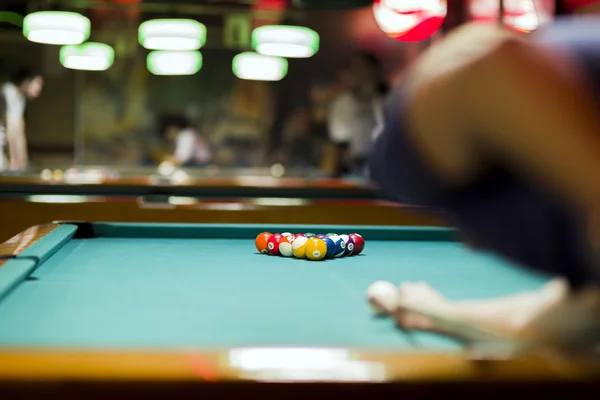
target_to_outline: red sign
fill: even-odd
[[[425,40],[429,38],[441,28],[447,14],[447,5],[446,0],[375,0],[373,7],[373,11],[375,19],[380,28],[390,37],[400,41],[413,42]]]

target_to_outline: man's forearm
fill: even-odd
[[[600,119],[598,115],[597,104],[582,82],[577,82],[575,76],[582,76],[577,67],[568,65],[563,59],[545,54],[533,46],[514,43],[510,43],[476,67],[467,72],[462,88],[464,103],[463,118],[473,136],[473,140],[519,170],[525,175],[546,183],[549,187],[574,205],[586,208],[600,206],[600,183],[595,177],[596,171],[600,170]]]

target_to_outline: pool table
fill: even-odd
[[[565,358],[555,362],[534,354],[494,361],[498,354],[474,357],[465,341],[430,333],[404,333],[394,328],[392,320],[373,317],[365,300],[365,290],[374,280],[423,280],[431,283],[452,299],[497,296],[538,287],[551,278],[512,266],[487,254],[471,252],[455,240],[455,231],[445,228],[295,225],[158,224],[58,222],[32,227],[0,246],[3,264],[0,268],[0,393],[49,393],[73,391],[90,394],[122,393],[124,386],[139,393],[160,390],[246,395],[327,394],[356,394],[473,392],[494,386],[496,392],[523,391],[526,386],[557,391],[556,384],[567,385],[570,391],[595,384],[600,365],[595,361]],[[254,246],[254,237],[260,232],[360,232],[367,242],[364,252],[357,256],[317,262],[258,254]]]
[[[380,195],[377,188],[364,179],[355,177],[337,178],[330,178],[312,170],[285,170],[272,172],[271,168],[237,169],[213,167],[182,168],[175,173],[161,173],[154,167],[127,167],[86,167],[49,170],[0,173],[0,197],[4,196],[25,195],[33,193],[44,195],[91,195],[114,196],[143,196],[147,197],[166,196],[189,196],[209,198],[222,197],[279,197],[341,199],[378,199]]]

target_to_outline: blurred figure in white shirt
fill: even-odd
[[[201,166],[210,163],[212,156],[211,150],[208,142],[204,139],[184,116],[174,115],[170,115],[162,118],[161,123],[161,133],[168,143],[169,149],[168,155],[162,160],[170,162],[176,166]]]
[[[29,163],[27,145],[25,126],[25,111],[27,100],[38,98],[41,93],[43,88],[43,77],[38,73],[27,68],[21,68],[12,76],[10,81],[3,84],[1,88],[0,99],[0,171],[7,170],[17,171],[26,169]]]
[[[388,86],[381,77],[379,60],[373,55],[369,53],[362,53],[357,55],[348,69],[341,72],[340,78],[342,90],[333,100],[330,106],[328,114],[328,124],[330,140],[337,145],[337,175],[348,173],[362,175],[366,174],[366,161],[370,154],[373,144],[373,132],[381,122],[383,118],[383,99],[388,90]]]

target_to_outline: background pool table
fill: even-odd
[[[275,178],[268,169],[218,169],[213,172],[208,168],[184,169],[194,179],[184,185],[155,181],[156,168],[121,168],[111,169],[98,167],[78,170],[99,177],[98,181],[84,182],[74,179],[65,179],[65,170],[60,170],[62,179],[42,179],[40,172],[0,175],[0,241],[7,240],[15,233],[35,224],[57,220],[72,220],[134,222],[243,223],[300,224],[320,223],[325,224],[436,226],[447,225],[447,221],[439,214],[417,207],[410,207],[382,200],[375,189],[359,179],[327,179],[312,171],[290,171],[282,178]]]
[[[573,369],[538,360],[512,360],[490,369],[473,367],[462,342],[431,333],[414,333],[409,336],[395,329],[391,320],[372,318],[365,297],[365,289],[374,281],[383,279],[397,283],[407,280],[425,280],[453,299],[497,296],[539,287],[550,277],[526,271],[485,254],[472,252],[454,241],[454,230],[441,228],[406,228],[354,226],[228,225],[88,223],[73,224],[37,225],[1,246],[0,253],[11,257],[0,269],[0,382],[55,379],[91,381],[144,379],[202,381],[210,380],[285,381],[321,380],[374,382],[413,381],[471,381],[493,376],[507,380],[519,378],[572,379]],[[317,262],[260,255],[254,247],[254,237],[263,230],[301,232],[359,232],[366,238],[366,248],[360,256]],[[579,366],[577,378],[585,377],[587,369]]]

